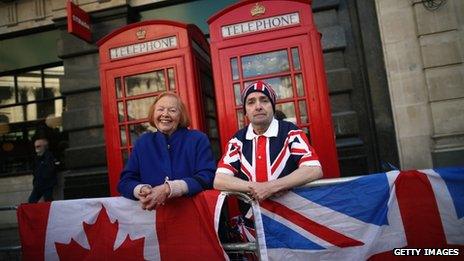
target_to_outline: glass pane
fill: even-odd
[[[138,138],[139,137],[143,134],[147,132],[155,132],[156,130],[155,128],[151,126],[148,122],[143,122],[145,123],[140,123],[132,125],[129,126],[129,130],[131,139],[131,145],[133,145]]]
[[[239,79],[239,75],[238,68],[237,58],[232,58],[230,62],[231,63],[232,77],[233,80],[237,80]]]
[[[124,121],[124,103],[122,102],[118,102],[118,121],[120,122]]]
[[[297,123],[296,120],[295,107],[293,102],[286,102],[288,103],[277,104],[276,107],[276,114],[277,116],[277,111],[279,111],[283,114],[281,114],[282,119],[293,123],[295,124]]]
[[[305,95],[303,83],[302,79],[302,75],[301,74],[297,74],[295,77],[296,86],[297,90],[298,96],[301,96],[300,97]]]
[[[42,87],[42,79],[40,71],[33,71],[22,74],[20,74],[17,78],[18,90],[18,94],[19,102],[24,102],[31,101],[43,98]]]
[[[121,127],[120,128],[120,140],[121,146],[125,146],[127,145],[127,141],[126,128],[127,127],[123,126]]]
[[[121,78],[117,77],[119,78],[115,78],[115,86],[117,97],[118,98],[124,97],[123,96],[123,92],[121,84]]]
[[[168,71],[169,87],[170,90],[174,90],[176,89],[176,85],[175,78],[174,70],[173,68],[169,68]]]
[[[17,106],[2,108],[0,108],[0,122],[3,123],[10,123],[21,122],[25,120],[24,117],[25,112],[26,114],[26,106],[22,105],[21,106]]]
[[[241,129],[244,127],[245,127],[245,122],[244,118],[243,111],[244,110],[240,109],[238,110],[237,111],[237,116],[238,128]]]
[[[290,98],[293,97],[293,92],[291,80],[290,76],[281,76],[283,77],[279,77],[264,79],[262,80],[270,84],[275,91],[278,99]],[[254,82],[252,81],[244,83],[246,87],[247,86],[252,83]]]
[[[55,101],[53,100],[49,100],[44,102],[39,102],[35,104],[28,104],[27,107],[27,112],[26,119],[29,120],[43,119],[48,117],[52,117],[56,114]]]
[[[60,66],[56,67],[51,67],[53,68],[44,69],[44,84],[45,82],[44,96],[45,98],[56,97],[61,96],[60,87],[60,83],[59,78],[64,75],[64,68],[63,66]]]
[[[122,159],[125,166],[127,162],[127,161],[129,157],[129,152],[126,150],[122,150]]]
[[[234,88],[235,104],[238,106],[242,105],[241,98],[241,94],[240,85],[239,83],[235,83],[233,86]]]
[[[242,63],[243,77],[246,78],[250,77],[263,75],[280,72],[285,72],[289,70],[289,64],[288,55],[286,50],[280,50],[282,51],[277,51],[260,54],[247,56],[242,57]]]
[[[166,80],[164,74],[164,70],[158,70],[156,71],[132,76],[124,77],[125,85],[126,97],[141,94],[153,92],[166,91]]]
[[[14,77],[12,76],[3,76],[5,77],[0,77],[0,105],[13,104],[14,104],[16,100],[15,99],[16,96],[14,88]]]
[[[305,124],[308,123],[307,109],[306,102],[307,101],[299,101],[299,106],[300,116],[301,124]]]
[[[298,48],[293,48],[291,49],[292,53],[293,62],[294,70],[300,70],[301,68],[299,55],[298,50]]]
[[[146,98],[127,101],[127,111],[128,115],[127,116],[127,120],[132,121],[130,120],[144,119],[148,117],[148,113],[150,107],[154,101],[154,97],[148,97]]]

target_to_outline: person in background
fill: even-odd
[[[207,136],[200,131],[187,129],[190,122],[186,107],[177,94],[170,92],[165,92],[158,96],[150,107],[148,116],[150,124],[158,130],[156,132],[143,134],[136,142],[120,178],[118,185],[118,190],[124,197],[135,200],[139,200],[143,209],[152,210],[166,203],[168,199],[183,196],[192,196],[204,190],[211,189],[213,184],[215,167],[215,163]]]
[[[33,167],[33,189],[29,197],[28,202],[31,203],[36,203],[43,197],[45,201],[53,201],[53,191],[54,187],[57,183],[57,166],[60,164],[49,150],[49,141],[45,138],[39,138],[34,141],[34,145],[36,154]]]
[[[219,162],[214,182],[214,188],[219,190],[243,192],[248,193],[256,200],[261,201],[269,197],[320,178],[322,174],[321,166],[315,151],[310,145],[305,133],[290,122],[277,120],[274,118],[275,112],[276,94],[269,84],[259,81],[246,87],[241,94],[245,114],[251,124],[236,133],[228,143],[225,153]]]

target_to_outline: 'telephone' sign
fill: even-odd
[[[90,16],[86,12],[70,1],[67,1],[67,26],[68,32],[88,42],[91,42]]]
[[[176,36],[166,37],[167,38],[158,39],[141,43],[134,44],[110,49],[110,59],[116,59],[125,58],[146,53],[158,52],[177,47],[177,40]]]
[[[268,30],[298,24],[300,23],[300,18],[298,12],[283,15],[275,16],[241,23],[224,26],[222,28],[222,35],[224,38],[234,36]]]

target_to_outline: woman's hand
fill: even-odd
[[[165,204],[165,202],[168,197],[170,193],[170,189],[168,184],[165,183],[152,188],[151,188],[149,192],[145,190],[145,188],[144,187],[139,195],[139,198],[142,205],[142,209],[147,210],[151,210],[155,209],[160,206]]]

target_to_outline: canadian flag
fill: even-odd
[[[120,197],[54,201],[50,203],[28,204],[22,204],[17,211],[20,235],[24,260],[225,260],[227,256],[221,246],[215,230],[214,214],[217,207],[219,191],[208,191],[191,198],[184,197],[172,200],[165,205],[153,211],[142,210],[138,202]]]

